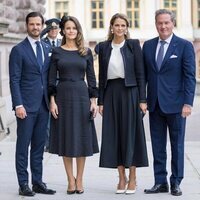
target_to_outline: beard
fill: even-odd
[[[33,30],[29,30],[27,31],[29,36],[33,38],[38,38],[40,35],[41,31],[35,29]]]

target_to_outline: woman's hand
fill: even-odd
[[[145,103],[140,103],[140,108],[144,115],[145,113],[146,115],[147,108],[147,104]]]
[[[51,102],[50,105],[50,111],[54,118],[57,119],[58,117],[58,108],[56,103],[55,102]]]
[[[99,108],[99,112],[102,117],[103,115],[103,105],[100,105]]]
[[[96,99],[95,98],[91,98],[90,101],[91,101],[90,110],[93,114],[93,118],[95,118],[97,114],[98,108],[96,104]]]

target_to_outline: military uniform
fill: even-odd
[[[55,38],[55,39],[48,37],[51,35],[49,34],[48,34],[50,30],[55,29],[59,29],[59,26],[60,20],[56,18],[51,18],[53,19],[50,19],[45,22],[46,26],[46,27],[42,32],[40,36],[42,39],[41,40],[45,42],[47,44],[52,47],[51,50],[55,47],[57,47],[61,46],[61,39]],[[50,122],[50,116],[49,114],[49,119],[46,132],[46,138],[45,147],[44,151],[48,152],[49,150],[49,138]],[[43,38],[42,37],[46,34],[47,34],[47,36]]]

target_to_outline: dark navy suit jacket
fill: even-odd
[[[193,101],[195,92],[195,86],[196,82],[195,75],[195,56],[193,47],[190,42],[178,37],[174,34],[173,36],[166,53],[160,70],[158,72],[155,59],[156,49],[158,41],[158,37],[145,42],[143,48],[144,62],[147,74],[147,102],[149,111],[152,112],[154,111],[157,100],[158,100],[161,110],[165,113],[180,113],[184,104],[193,105]]]
[[[49,67],[50,57],[50,49],[52,48],[43,42],[41,42],[43,48],[44,56],[44,65],[41,71],[35,55],[35,54],[28,39],[27,38],[21,42],[12,49],[10,56],[9,65],[10,81],[10,85],[13,107],[14,110],[17,105],[23,105],[27,112],[37,112],[40,107],[44,95],[47,106],[48,106],[47,85],[47,79]]]

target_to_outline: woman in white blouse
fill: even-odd
[[[134,194],[136,190],[136,167],[141,167],[148,166],[148,162],[145,137],[142,118],[145,113],[147,108],[146,101],[145,78],[145,73],[141,49],[139,42],[139,40],[130,39],[128,28],[129,27],[129,23],[125,15],[117,13],[111,18],[108,36],[107,40],[98,44],[95,48],[95,50],[99,57],[99,97],[98,99],[99,111],[103,118],[102,131],[102,139],[100,159],[100,167],[113,168],[117,168],[119,175],[119,181],[116,192],[118,194]],[[129,168],[129,175],[128,180],[125,172],[125,168]]]

